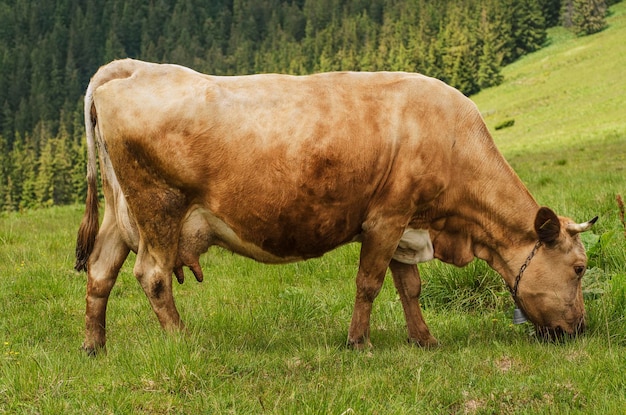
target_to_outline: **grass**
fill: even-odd
[[[108,353],[91,359],[79,351],[83,334],[85,275],[72,271],[74,238],[82,213],[82,206],[59,207],[0,216],[0,413],[52,414],[97,413],[110,414],[271,413],[387,414],[392,413],[622,413],[626,407],[624,376],[626,372],[626,239],[614,196],[626,196],[626,122],[620,112],[626,104],[626,87],[621,68],[626,67],[623,40],[626,36],[626,3],[614,6],[609,29],[592,37],[576,38],[558,29],[551,32],[552,45],[504,69],[506,83],[473,97],[483,112],[499,147],[539,201],[581,222],[599,214],[601,220],[585,238],[592,266],[584,280],[590,331],[583,337],[563,344],[545,344],[534,339],[527,325],[511,325],[511,300],[499,276],[478,260],[462,270],[436,262],[422,265],[424,315],[441,346],[433,351],[407,346],[401,306],[389,278],[375,304],[372,316],[373,351],[359,353],[344,348],[353,302],[358,245],[349,245],[316,260],[282,266],[265,266],[215,248],[201,259],[206,281],[198,285],[189,274],[184,285],[174,285],[177,305],[190,330],[187,336],[163,334],[132,272],[132,257],[124,266],[110,300],[108,315]],[[504,119],[515,119],[514,126],[496,131],[493,126]]]

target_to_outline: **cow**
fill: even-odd
[[[422,316],[420,306],[421,278],[416,264],[435,258],[462,267],[477,257],[485,261],[502,276],[518,306],[541,334],[556,335],[581,333],[586,323],[581,283],[586,267],[586,254],[578,234],[589,229],[595,220],[578,224],[538,204],[497,149],[475,104],[460,92],[438,80],[418,74],[393,72],[340,72],[298,76],[271,74],[236,76],[209,76],[178,65],[150,63],[127,59],[112,62],[100,68],[88,84],[84,108],[88,154],[86,210],[77,236],[76,269],[88,271],[84,349],[91,354],[105,348],[106,304],[118,274],[130,251],[137,253],[133,271],[162,327],[169,332],[184,328],[171,291],[174,275],[182,284],[186,266],[200,282],[204,277],[198,259],[213,244],[263,263],[284,263],[318,257],[343,244],[361,242],[355,302],[347,343],[357,349],[370,347],[370,313],[389,268],[404,311],[409,341],[426,348],[437,344]],[[105,211],[99,226],[97,170],[99,160]]]

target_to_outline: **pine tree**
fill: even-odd
[[[11,176],[7,176],[7,182],[4,193],[4,197],[2,203],[4,212],[11,212],[16,210],[17,203],[14,199],[15,192],[13,180]]]
[[[511,19],[512,38],[515,42],[512,46],[512,59],[515,59],[528,53],[537,50],[543,46],[547,38],[547,34],[545,28],[545,20],[538,0],[507,0],[512,2],[510,5],[512,14]]]
[[[450,85],[451,85],[458,89],[464,94],[468,96],[477,93],[480,89],[477,80],[474,76],[477,70],[477,62],[474,53],[473,55],[468,47],[462,47],[453,54],[454,60],[451,68],[449,68]]]
[[[10,160],[11,170],[7,179],[7,189],[5,210],[15,210],[37,206],[37,199],[34,191],[36,174],[36,156],[34,148],[32,144],[32,140],[28,135],[24,138],[18,133],[16,136],[10,156]]]
[[[25,158],[24,142],[19,132],[15,137],[11,150],[6,160],[7,171],[6,184],[4,199],[4,211],[14,211],[18,210],[21,197],[22,184],[24,179],[20,161]]]
[[[561,0],[540,0],[540,5],[545,22],[545,27],[550,27],[557,26],[560,22],[560,18]]]
[[[443,42],[441,36],[430,40],[427,46],[426,53],[421,63],[422,67],[421,72],[429,76],[444,80],[443,61]]]
[[[564,0],[562,7],[562,17],[563,25],[579,36],[589,35],[603,30],[607,27],[606,18],[606,13],[607,9],[605,0]]]
[[[129,55],[124,48],[123,44],[119,39],[115,30],[113,28],[109,33],[106,40],[104,50],[104,61],[109,62],[113,60],[128,57]]]
[[[31,209],[39,206],[36,193],[36,174],[35,170],[27,170],[23,176],[22,187],[19,202],[19,210]],[[32,157],[28,159],[34,159],[34,153]]]
[[[478,70],[478,66],[476,48],[477,43],[468,27],[469,24],[464,20],[467,15],[467,10],[462,9],[462,5],[454,8],[449,16],[446,26],[440,35],[442,39],[444,50],[444,54],[442,58],[443,66],[443,80],[467,95],[478,92],[479,88],[475,74]]]
[[[71,158],[70,178],[71,186],[71,191],[70,195],[72,203],[81,203],[85,200],[87,188],[87,183],[85,179],[85,173],[87,170],[87,152],[85,139],[72,145]]]
[[[10,168],[9,162],[10,163],[8,147],[8,143],[6,139],[0,134],[0,212],[4,210],[4,204],[6,196],[7,188],[7,183],[8,175]]]
[[[502,82],[503,77],[500,71],[500,67],[498,63],[500,60],[494,50],[493,44],[489,42],[484,42],[482,49],[482,53],[478,59],[478,63],[477,84],[481,89],[498,85]]]
[[[55,140],[55,148],[53,168],[53,185],[52,200],[55,205],[62,205],[71,203],[73,199],[72,166],[72,151],[73,151],[71,138],[65,129],[61,129]]]
[[[503,45],[499,38],[495,24],[490,21],[487,9],[482,9],[478,34],[479,38],[479,46],[482,52],[478,58],[478,66],[477,81],[478,85],[481,89],[500,84],[503,79],[500,69],[503,55],[502,50]]]
[[[37,205],[49,206],[53,204],[54,178],[54,153],[55,139],[48,139],[43,147],[38,160],[38,171],[33,186],[33,190]]]
[[[2,113],[0,119],[2,122],[0,131],[0,135],[4,136],[8,143],[12,142],[14,131],[14,115],[12,110],[7,100],[4,100],[2,108]]]
[[[36,204],[44,206],[68,204],[74,200],[73,194],[72,171],[72,138],[68,133],[64,125],[62,125],[56,137],[48,139],[43,146],[37,163],[38,167],[33,189],[36,200]]]

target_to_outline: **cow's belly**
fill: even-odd
[[[218,245],[228,250],[264,263],[284,263],[300,261],[312,257],[305,253],[301,255],[279,256],[264,249],[256,244],[243,240],[231,227],[208,210],[201,208],[196,208],[189,213],[182,227],[179,248],[180,256],[185,263],[196,261],[201,254],[207,251],[211,245]],[[415,229],[406,229],[392,258],[405,264],[414,264],[434,259],[434,249],[427,230]],[[359,241],[358,235],[351,241]]]
[[[190,256],[196,258],[207,250],[211,245],[217,245],[235,253],[248,257],[260,262],[269,263],[282,263],[295,262],[300,260],[307,259],[303,256],[291,256],[281,257],[265,250],[253,243],[244,240],[227,224],[222,220],[214,215],[211,211],[198,207],[190,212],[185,221],[182,228],[179,249],[181,252],[181,257]]]

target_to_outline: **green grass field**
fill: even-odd
[[[626,401],[626,236],[615,197],[619,194],[626,198],[626,81],[622,73],[626,67],[626,2],[614,6],[608,30],[588,38],[576,38],[559,28],[550,32],[551,45],[504,69],[505,84],[472,97],[481,109],[499,147],[539,202],[582,222],[597,214],[601,219],[584,240],[589,249],[590,269],[583,281],[590,328],[583,337],[560,344],[543,343],[534,338],[530,325],[511,325],[512,301],[500,277],[479,261],[460,269],[434,262],[420,265],[424,281],[423,300],[425,319],[442,346],[432,351],[407,346],[402,308],[389,278],[375,304],[372,316],[372,351],[349,351],[345,345],[353,303],[359,245],[349,245],[316,260],[282,266],[265,266],[214,248],[202,260],[206,280],[200,285],[189,274],[184,285],[175,284],[175,299],[190,332],[186,335],[163,334],[143,292],[132,275],[132,256],[124,267],[110,298],[108,313],[108,354],[90,358],[79,350],[83,338],[85,275],[72,271],[75,234],[82,215],[83,206],[61,207],[0,216],[0,413],[37,414],[163,414],[230,413],[341,414],[452,413],[456,414],[513,413],[625,413]],[[495,131],[495,124],[514,118],[514,126]]]

